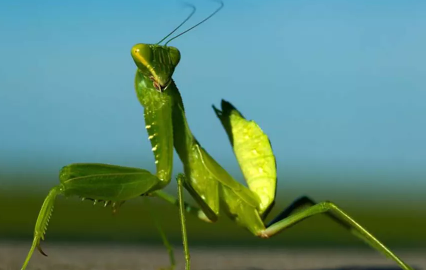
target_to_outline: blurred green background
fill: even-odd
[[[173,76],[182,94],[190,126],[199,141],[239,181],[244,182],[225,133],[211,110],[211,104],[218,104],[222,98],[229,100],[249,119],[254,119],[270,137],[277,158],[278,176],[277,204],[269,219],[300,195],[308,195],[318,201],[331,200],[339,205],[380,239],[391,246],[426,247],[426,106],[425,55],[426,1],[273,1],[237,0],[225,2],[225,8],[211,20],[169,44],[181,49],[182,59]],[[61,166],[76,162],[97,162],[139,167],[155,172],[153,159],[143,122],[143,113],[133,91],[134,64],[130,56],[130,47],[138,42],[155,43],[183,20],[190,11],[177,1],[108,1],[92,0],[58,1],[52,0],[28,1],[1,1],[0,6],[0,196],[0,241],[19,240],[31,242],[36,217],[48,190],[58,182],[57,175]],[[152,199],[150,207],[142,198],[126,202],[115,216],[108,208],[71,198],[59,197],[48,231],[47,241],[111,241],[161,244],[148,208],[151,208],[174,243],[181,242],[177,209]],[[325,217],[313,217],[269,240],[258,239],[222,216],[217,224],[206,224],[188,217],[190,243],[205,245],[273,245],[277,246],[364,245]],[[189,26],[204,18],[218,6],[214,1],[192,1],[198,9]],[[174,173],[183,169],[176,157]],[[176,186],[173,182],[166,190],[176,194]]]

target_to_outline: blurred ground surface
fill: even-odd
[[[394,270],[399,269],[396,264],[370,249],[357,250],[353,249],[278,249],[256,248],[211,248],[191,247],[192,269],[205,270],[212,269],[264,270],[268,269],[279,270],[283,269],[324,270]],[[32,270],[38,269],[48,270],[52,269],[77,270],[114,270],[159,269],[168,265],[168,258],[166,250],[161,247],[140,246],[94,245],[65,245],[42,243],[44,251],[50,256],[45,258],[36,251],[27,269]],[[20,268],[29,249],[30,243],[9,242],[11,243],[0,243],[0,270],[14,270]],[[416,269],[426,269],[426,250],[396,250],[397,254]],[[182,250],[176,250],[177,269],[184,269]]]

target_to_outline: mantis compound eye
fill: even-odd
[[[171,63],[173,66],[177,66],[180,61],[181,55],[180,56],[180,52],[177,48],[170,46],[168,47],[169,51],[168,51],[171,62]]]
[[[152,51],[151,47],[147,44],[137,44],[132,47],[131,52],[132,57],[138,67],[138,68],[150,66],[149,62],[150,63],[152,59]]]

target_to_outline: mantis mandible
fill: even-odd
[[[190,18],[195,10],[172,32],[156,44],[136,44],[131,50],[131,55],[137,67],[135,82],[136,95],[144,109],[145,125],[155,158],[156,175],[142,169],[103,164],[85,163],[77,163],[63,167],[59,176],[60,184],[50,190],[42,206],[36,223],[33,244],[21,270],[25,269],[36,247],[44,254],[40,247],[40,242],[44,237],[57,195],[72,196],[91,199],[96,203],[102,201],[107,207],[110,203],[115,211],[124,201],[144,195],[158,197],[179,207],[185,257],[186,269],[190,270],[190,260],[185,222],[185,211],[207,222],[216,222],[222,209],[233,220],[256,236],[263,238],[269,238],[309,217],[319,214],[325,214],[375,249],[396,262],[404,270],[412,269],[339,207],[328,201],[317,203],[307,197],[300,197],[267,224],[265,220],[275,201],[276,187],[276,162],[268,137],[254,121],[247,120],[230,102],[222,101],[220,109],[213,107],[227,134],[248,185],[248,187],[238,182],[212,158],[193,135],[187,122],[181,96],[172,76],[180,60],[180,53],[178,49],[167,45],[170,41],[194,28],[216,14],[223,6],[222,1],[219,8],[204,20],[169,40],[163,45],[159,45]],[[177,175],[178,199],[161,190],[170,183],[172,176],[173,146],[184,166],[184,174]],[[197,203],[199,207],[190,206],[183,201],[183,187],[187,190]]]

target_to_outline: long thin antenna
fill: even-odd
[[[192,17],[196,10],[196,7],[194,5],[187,3],[185,3],[185,5],[191,7],[192,9],[192,11],[188,17],[179,25],[172,31],[157,43],[155,44],[157,45],[164,41],[166,39],[176,31],[185,23]]]
[[[165,44],[166,47],[168,43],[180,36],[181,36],[186,33],[203,23],[212,17],[217,13],[224,7],[224,3],[221,1],[216,1],[220,3],[220,7],[216,9],[213,13],[206,18],[195,25],[168,40]]]

